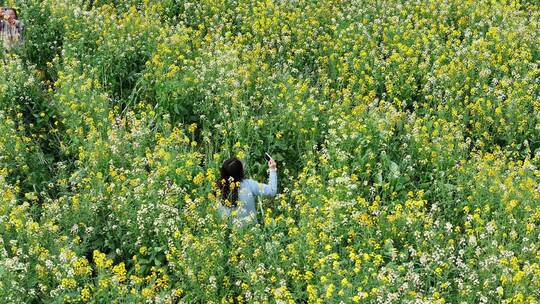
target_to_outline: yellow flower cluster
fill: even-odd
[[[108,259],[106,255],[98,250],[94,250],[93,253],[93,260],[97,267],[100,268],[106,269],[111,267],[113,263],[114,262],[110,259]]]

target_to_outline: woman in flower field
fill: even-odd
[[[251,179],[244,178],[244,169],[241,161],[235,157],[231,157],[222,163],[221,172],[221,179],[217,182],[217,186],[221,193],[221,196],[226,206],[220,203],[219,207],[219,211],[222,216],[228,216],[232,214],[234,217],[233,222],[240,226],[250,223],[257,223],[255,203],[255,196],[259,195],[268,196],[274,196],[277,191],[277,166],[275,161],[271,157],[268,162],[269,170],[269,184],[263,184]]]
[[[388,0],[382,5],[376,1],[198,1],[96,1],[90,6],[71,0],[12,0],[0,2],[25,13],[24,44],[13,45],[0,70],[0,303],[407,303],[540,303],[540,89],[539,1]],[[262,215],[254,197],[277,193],[276,163],[251,163],[267,149],[280,161],[280,190]],[[5,17],[16,21],[14,10]]]
[[[3,42],[3,46],[6,50],[10,50],[11,48],[22,40],[23,23],[17,19],[17,11],[13,8],[0,8],[0,36]]]

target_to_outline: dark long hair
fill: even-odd
[[[221,190],[221,195],[224,200],[228,199],[233,207],[237,206],[238,194],[238,187],[235,186],[231,192],[231,182],[234,183],[241,182],[244,178],[244,173],[243,166],[240,160],[235,157],[232,157],[226,160],[225,160],[220,169],[221,177],[217,182],[217,188]]]

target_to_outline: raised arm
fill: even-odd
[[[269,170],[269,182],[268,184],[260,183],[254,180],[250,180],[249,187],[251,191],[254,195],[268,196],[272,196],[276,195],[277,191],[277,171],[275,168]]]

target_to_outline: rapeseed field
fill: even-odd
[[[540,5],[535,0],[254,0],[122,0],[7,0],[1,5],[15,8],[24,25],[23,38],[15,47],[1,51],[0,79],[0,303],[540,303]],[[267,183],[265,151],[277,161],[278,195],[258,199],[258,224],[237,230],[219,215],[216,188],[222,163],[232,155],[243,161],[247,176]]]

